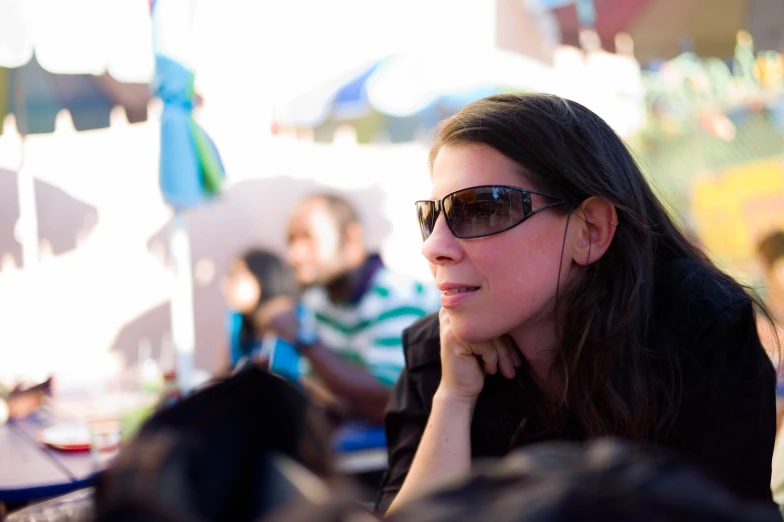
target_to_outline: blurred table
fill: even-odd
[[[73,481],[87,483],[95,473],[95,466],[90,452],[68,452],[51,448],[38,442],[37,435],[40,430],[61,422],[67,422],[67,420],[59,418],[50,411],[39,411],[24,419],[14,421],[12,425],[15,431],[19,432],[28,439],[33,441],[38,448],[67,472]],[[117,452],[101,452],[101,464],[105,465]]]
[[[79,488],[86,482],[77,480],[67,469],[49,455],[38,442],[30,438],[12,422],[0,427],[0,502],[21,502],[64,494]]]
[[[0,427],[0,501],[9,502],[21,502],[65,494],[90,485],[96,471],[90,452],[76,453],[61,452],[45,446],[37,441],[37,434],[40,430],[59,422],[50,412],[40,411],[24,419],[12,421]],[[108,459],[112,455],[104,455],[102,459]]]
[[[38,443],[37,437],[40,430],[69,419],[59,418],[56,409],[44,409],[24,419],[12,421],[0,428],[0,501],[13,502],[32,500],[60,495],[91,485],[95,472],[93,458],[89,452],[63,452]],[[386,441],[383,427],[369,426],[357,423],[348,423],[339,428],[333,440],[336,468],[346,474],[359,474],[385,470],[387,466],[387,456]],[[116,452],[101,453],[102,465],[106,464]]]

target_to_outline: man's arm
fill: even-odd
[[[384,410],[389,400],[391,388],[382,383],[366,369],[346,361],[337,353],[326,347],[321,342],[316,342],[301,351],[310,363],[314,371],[321,379],[329,390],[345,403],[350,409],[369,422],[376,424],[382,424],[384,417]]]
[[[341,355],[328,348],[319,340],[311,344],[305,345],[298,343],[299,323],[295,309],[287,302],[273,300],[259,311],[258,320],[264,330],[272,330],[281,338],[295,345],[303,356],[309,361],[313,370],[331,392],[356,414],[371,423],[379,424],[383,422],[385,408],[390,396],[391,388],[380,381],[366,369],[346,361]]]

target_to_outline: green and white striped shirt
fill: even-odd
[[[402,345],[402,331],[419,318],[440,308],[440,294],[434,286],[423,284],[410,277],[390,271],[382,266],[376,270],[365,293],[356,305],[332,303],[323,287],[312,287],[303,294],[303,303],[315,316],[317,333],[321,343],[340,354],[347,360],[364,367],[380,381],[390,386],[395,383],[404,365],[404,357]]]

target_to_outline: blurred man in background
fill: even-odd
[[[762,265],[764,278],[763,285],[765,300],[774,321],[772,325],[762,314],[758,318],[758,329],[761,341],[773,361],[778,373],[777,400],[777,422],[778,434],[774,448],[772,467],[771,487],[774,499],[780,505],[784,505],[784,430],[781,430],[781,423],[784,416],[784,372],[782,366],[782,342],[784,342],[784,329],[781,324],[784,319],[784,231],[778,230],[766,236],[758,245],[758,255]]]
[[[283,338],[293,343],[308,362],[317,382],[353,415],[373,424],[381,425],[390,392],[404,365],[401,337],[403,330],[417,319],[440,308],[440,296],[434,286],[426,286],[409,277],[394,273],[385,267],[379,255],[368,251],[365,244],[364,230],[356,211],[345,199],[334,195],[319,194],[308,197],[296,207],[290,219],[288,231],[288,259],[294,270],[298,283],[305,289],[299,310],[283,305],[269,314],[268,320],[272,328]]]
[[[778,404],[777,426],[780,426],[782,417],[784,413],[784,373],[781,365],[782,361],[781,344],[784,339],[784,329],[782,329],[782,320],[784,320],[784,231],[778,230],[766,235],[758,245],[758,255],[763,271],[763,278],[762,285],[766,304],[772,317],[769,318],[760,313],[757,321],[760,338],[765,348],[777,369],[779,375],[777,391]]]
[[[777,230],[764,238],[759,244],[758,249],[758,253],[763,266],[765,278],[764,282],[766,293],[766,303],[775,317],[777,321],[781,322],[784,318],[784,230]]]

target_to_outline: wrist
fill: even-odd
[[[296,309],[298,328],[294,345],[299,353],[303,354],[311,349],[318,341],[318,333],[316,327],[315,314],[310,310],[300,303]]]
[[[457,393],[442,386],[439,386],[434,395],[433,400],[434,405],[438,404],[451,409],[466,409],[472,411],[476,405],[479,396],[468,396]]]
[[[292,343],[295,349],[300,355],[304,356],[311,351],[313,347],[317,344],[317,341],[302,342],[299,338],[293,343]]]

